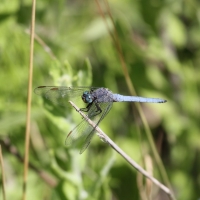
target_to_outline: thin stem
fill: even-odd
[[[51,59],[55,60],[59,61],[58,60],[55,55],[52,51],[52,50],[39,36],[35,33],[34,37],[35,39],[43,48],[49,55],[51,58]],[[30,30],[26,29],[25,32],[30,35]]]
[[[126,63],[124,57],[122,49],[120,43],[117,31],[115,27],[115,23],[111,12],[110,9],[109,4],[107,0],[104,0],[105,4],[106,10],[112,22],[113,26],[113,33],[108,29],[108,30],[111,37],[116,48],[118,55],[122,68],[126,82],[127,85],[131,95],[133,96],[137,96],[135,89],[133,85],[130,77],[128,71]],[[151,149],[153,155],[157,165],[160,173],[164,181],[168,186],[168,187],[172,188],[167,174],[165,168],[159,155],[155,146],[152,136],[152,134],[145,116],[139,103],[135,103],[141,119],[144,125],[145,132]],[[100,5],[98,1],[100,0],[96,0],[97,5],[99,9],[101,15],[104,20],[107,27],[107,29],[108,27],[104,14]]]
[[[143,175],[149,179],[156,185],[161,189],[167,194],[168,194],[169,198],[175,200],[175,198],[169,188],[168,188],[153,177],[139,165],[133,160],[118,146],[105,134],[102,130],[83,113],[81,111],[73,102],[69,101],[69,102],[82,117],[87,121],[90,126],[94,127],[97,132],[97,134],[100,138],[102,140],[106,143],[108,144],[117,152],[132,166],[138,171],[143,174]]]
[[[36,0],[32,0],[32,11],[31,28],[30,47],[30,51],[29,70],[29,74],[28,89],[27,108],[26,123],[25,142],[25,153],[24,166],[23,185],[23,195],[22,199],[25,200],[26,198],[27,179],[28,172],[29,154],[30,136],[30,125],[31,107],[32,91],[32,87],[33,61],[34,42],[35,23],[35,14]]]
[[[30,168],[31,169],[35,172],[36,172],[39,177],[49,186],[53,188],[57,186],[57,180],[49,174],[43,170],[41,170],[32,163],[29,160],[29,164],[28,164]],[[0,143],[1,143],[3,148],[8,152],[10,153],[18,159],[18,161],[22,162],[23,164],[24,160],[24,159],[17,149],[16,146],[15,146],[10,142],[9,138],[2,139],[0,139]]]
[[[2,174],[2,186],[3,196],[3,200],[6,200],[5,185],[5,178],[4,169],[4,165],[2,153],[1,144],[0,147],[0,162]]]

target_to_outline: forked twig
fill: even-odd
[[[175,198],[169,188],[168,188],[153,177],[139,165],[133,160],[118,146],[104,133],[101,129],[97,126],[83,113],[81,111],[73,102],[69,101],[69,102],[81,116],[87,120],[88,124],[95,128],[95,129],[97,132],[97,134],[100,138],[102,140],[108,144],[117,152],[130,164],[137,170],[143,174],[143,175],[149,179],[161,189],[169,195],[170,199],[175,199]]]

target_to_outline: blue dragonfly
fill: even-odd
[[[113,102],[134,102],[157,103],[164,103],[167,101],[162,99],[156,98],[148,98],[136,96],[124,96],[119,94],[115,94],[107,88],[99,87],[101,88],[95,87],[71,87],[57,86],[59,87],[53,86],[40,86],[35,88],[34,92],[38,95],[40,95],[46,99],[50,100],[54,104],[69,108],[71,107],[69,101],[73,102],[80,107],[82,107],[80,110],[87,113],[88,118],[94,122],[98,126],[99,124],[109,112],[112,106]],[[68,135],[65,142],[67,146],[73,145],[77,146],[78,143],[81,147],[80,154],[84,152],[87,148],[95,132],[95,128],[90,125],[84,118]]]

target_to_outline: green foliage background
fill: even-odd
[[[95,1],[88,1],[51,0],[37,2],[36,21],[36,34],[49,48],[39,41],[35,40],[34,61],[33,89],[40,85],[87,86],[106,87],[117,93],[130,95],[118,54],[113,41],[108,32],[108,27],[112,32],[116,30],[131,81],[140,96],[165,98],[168,102],[164,104],[143,104],[142,108],[152,132],[156,146],[163,162],[176,197],[181,200],[196,199],[200,197],[200,138],[199,118],[200,110],[199,101],[200,69],[200,2],[195,0],[187,1],[154,0],[126,1],[109,1],[109,6],[114,21],[113,25],[103,2],[100,3],[104,9],[107,25],[101,16]],[[86,152],[79,156],[78,150],[65,147],[64,142],[68,133],[82,119],[76,112],[64,111],[57,107],[53,107],[39,97],[33,94],[32,107],[30,163],[40,171],[45,172],[50,179],[44,181],[38,171],[30,169],[28,180],[28,199],[130,199],[145,199],[145,182],[141,181],[140,175],[133,169],[117,154],[105,144],[95,137]],[[24,156],[25,125],[28,75],[29,53],[29,35],[27,30],[30,26],[31,12],[31,1],[8,1],[2,0],[0,6],[0,136],[4,160],[6,180],[6,193],[7,199],[20,199],[22,194],[23,163],[5,147],[4,142],[9,140],[20,155]],[[164,182],[154,161],[145,132],[137,111],[133,111],[130,103],[114,103],[113,108],[100,126],[117,144],[135,160],[143,166],[153,162],[153,174],[159,181]],[[163,199],[166,195],[153,186],[150,199]],[[152,162],[146,162],[148,157]]]

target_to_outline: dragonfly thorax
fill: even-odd
[[[83,91],[82,100],[86,103],[92,103],[94,99],[94,98],[90,92],[89,91],[85,91],[84,93]]]

